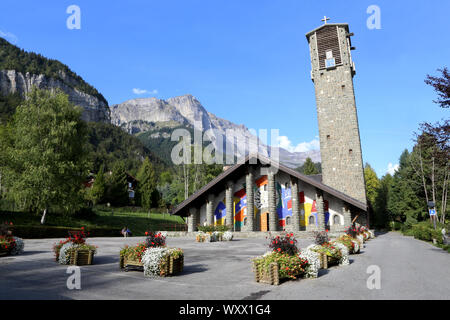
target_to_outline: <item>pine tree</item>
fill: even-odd
[[[320,174],[319,173],[319,171],[310,157],[308,157],[303,165],[303,174],[308,175]]]
[[[367,199],[372,206],[375,204],[375,200],[379,191],[380,183],[375,171],[373,169],[367,162],[364,168],[364,175],[366,187],[366,193]]]
[[[107,202],[111,203],[114,206],[123,206],[128,204],[129,197],[128,190],[127,175],[125,170],[125,166],[123,161],[117,161],[113,166],[111,173],[107,179]]]
[[[93,184],[90,190],[89,191],[88,196],[89,200],[93,202],[94,205],[101,203],[104,198],[106,189],[106,185],[104,173],[104,165],[102,165],[99,170],[99,171],[96,176]]]
[[[150,162],[149,158],[146,158],[143,163],[139,169],[136,177],[138,181],[138,197],[140,200],[141,206],[147,210],[150,210],[152,205],[154,206],[157,205],[155,197],[156,185],[156,181],[155,174],[152,163]]]

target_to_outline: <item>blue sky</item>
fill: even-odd
[[[286,147],[311,148],[317,147],[318,128],[313,84],[310,79],[310,58],[305,33],[322,24],[321,20],[324,15],[331,17],[330,23],[348,23],[355,34],[352,40],[357,49],[352,52],[357,71],[354,81],[364,161],[370,163],[379,176],[385,174],[389,164],[395,165],[402,151],[412,147],[412,137],[420,122],[448,118],[448,110],[441,109],[431,101],[437,97],[434,91],[422,82],[427,74],[437,74],[436,69],[448,65],[450,55],[448,15],[450,4],[449,0],[421,1],[370,1],[228,0],[66,1],[32,1],[2,0],[0,4],[0,34],[20,47],[61,61],[99,90],[112,105],[132,98],[154,96],[163,99],[189,93],[197,97],[208,110],[218,116],[254,129],[279,129]],[[67,7],[74,4],[81,8],[81,30],[70,30],[66,27]],[[366,12],[369,5],[377,5],[381,11],[381,29],[369,29],[366,22],[370,15]],[[133,89],[147,90],[137,95]]]

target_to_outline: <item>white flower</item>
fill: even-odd
[[[160,231],[159,234],[160,232],[161,236],[165,237],[166,238],[168,233],[165,231]]]
[[[72,242],[71,242],[67,242],[69,243],[65,243],[61,248],[59,252],[59,256],[58,261],[60,264],[69,264],[70,260],[70,255],[67,254],[67,250],[75,246],[74,245]]]
[[[229,231],[225,231],[227,232],[224,232],[223,237],[223,239],[227,241],[231,241],[233,238],[233,233]]]
[[[356,238],[360,243],[360,247],[363,248],[364,248],[364,237],[361,235],[357,235]]]
[[[153,248],[147,248],[144,253],[142,257],[141,261],[144,267],[144,275],[151,277],[160,276],[160,265],[161,261],[167,253],[168,249],[164,247],[155,247]]]
[[[355,253],[359,253],[360,249],[360,246],[359,241],[355,240],[351,240],[354,246],[353,251]]]
[[[14,248],[10,251],[11,255],[16,255],[21,254],[24,250],[24,243],[22,239],[14,236],[15,244]]]
[[[341,258],[339,262],[339,265],[349,265],[349,252],[347,246],[339,242],[333,241],[335,242],[332,242],[333,245],[340,250],[341,254]]]
[[[320,268],[320,262],[319,257],[320,257],[319,253],[316,252],[309,249],[308,248],[312,246],[309,246],[307,249],[301,251],[299,255],[300,258],[305,259],[308,261],[306,269],[305,278],[317,278],[318,276],[318,272]],[[316,245],[311,245],[314,246]]]

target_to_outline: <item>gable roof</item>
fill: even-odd
[[[296,171],[266,157],[259,154],[255,155],[247,155],[242,162],[236,164],[224,171],[177,206],[172,214],[177,214],[183,216],[188,216],[187,208],[192,204],[198,204],[205,201],[208,192],[218,193],[224,190],[227,181],[241,176],[243,172],[245,172],[247,162],[251,165],[259,160],[260,163],[265,164],[273,164],[277,166],[278,170],[286,173],[331,195],[336,197],[353,206],[364,211],[367,211],[367,204],[353,198],[343,193],[324,184],[315,177],[306,176]]]

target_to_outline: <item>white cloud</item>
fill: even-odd
[[[150,94],[154,95],[158,94],[158,90],[155,89],[151,91],[143,89],[135,88],[133,88],[132,91],[134,94],[140,95],[145,94]]]
[[[399,167],[399,164],[392,165],[394,164],[390,163],[389,162],[388,167],[386,172],[390,174],[390,175],[394,175],[397,170],[398,172]]]
[[[4,38],[13,44],[17,44],[18,40],[17,36],[9,32],[0,30],[0,37],[2,37]]]
[[[291,152],[306,152],[312,150],[319,150],[320,148],[320,141],[316,138],[309,142],[302,142],[294,146],[287,136],[280,136],[279,135],[278,140],[279,147],[283,148]]]

